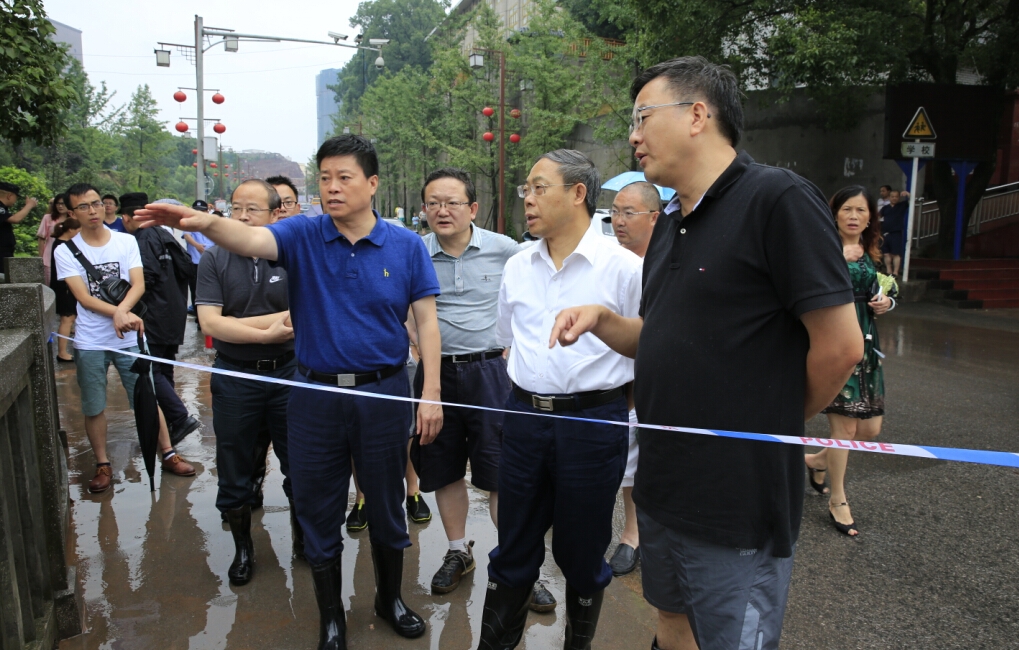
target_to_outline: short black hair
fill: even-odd
[[[890,192],[894,190],[893,189],[891,185],[883,185],[878,189],[886,189]]]
[[[271,185],[276,186],[284,185],[289,187],[293,192],[296,199],[299,195],[299,193],[296,187],[289,177],[281,175],[277,175],[265,179],[266,182]]]
[[[268,199],[268,206],[270,210],[276,210],[281,208],[282,204],[281,198],[273,185],[266,181],[259,179],[247,179],[238,184],[231,193],[230,199],[233,201],[233,196],[237,189],[247,184],[258,184],[266,191]]]
[[[422,202],[425,202],[425,190],[430,183],[443,178],[451,178],[459,181],[464,184],[468,202],[472,204],[476,202],[476,188],[469,174],[463,169],[451,167],[445,167],[432,171],[426,178],[421,191]]]
[[[316,155],[316,164],[320,169],[323,160],[332,157],[353,156],[367,178],[377,176],[379,168],[378,158],[374,147],[368,139],[362,136],[353,134],[344,134],[327,139],[320,147]]]
[[[108,199],[114,200],[115,206],[119,207],[120,205],[118,198],[118,197],[112,194],[106,194],[102,196],[101,200],[104,201]]]
[[[93,190],[98,196],[99,192],[93,185],[86,183],[76,183],[69,187],[64,194],[65,194],[65,204],[69,210],[74,208],[71,204],[71,197],[84,195]]]
[[[744,126],[744,116],[738,79],[729,66],[714,64],[699,55],[671,59],[645,69],[633,81],[631,87],[631,99],[635,101],[642,88],[653,80],[661,76],[665,77],[670,87],[681,101],[694,100],[706,101],[712,113],[708,114],[717,118],[720,130],[733,147],[737,146],[741,138]]]

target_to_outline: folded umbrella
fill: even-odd
[[[137,358],[130,370],[138,375],[134,390],[134,408],[137,432],[146,470],[150,479],[150,491],[154,491],[154,479],[156,459],[158,448],[159,422],[159,415],[152,372],[152,363],[146,359]],[[143,334],[138,334],[139,347],[143,355],[148,353]]]

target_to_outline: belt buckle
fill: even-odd
[[[547,412],[551,412],[554,410],[553,401],[554,398],[549,396],[532,395],[532,406],[536,409]]]
[[[337,378],[337,387],[356,387],[356,376],[353,374],[341,374],[336,376]]]
[[[451,361],[454,364],[459,364],[468,363],[470,360],[470,355],[459,355],[453,354]]]
[[[256,371],[262,372],[267,371],[272,371],[276,369],[276,360],[257,360],[256,363]],[[266,364],[266,367],[263,367],[263,364]]]

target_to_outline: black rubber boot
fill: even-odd
[[[595,635],[601,607],[603,602],[604,590],[599,591],[592,595],[585,597],[580,595],[568,582],[566,588],[566,609],[567,617],[564,650],[590,650],[592,641]]]
[[[254,554],[253,541],[250,534],[251,518],[251,508],[249,504],[238,509],[226,511],[226,516],[235,544],[235,557],[228,571],[228,576],[231,583],[238,586],[246,584],[252,579],[254,568]]]
[[[509,650],[516,647],[522,638],[527,618],[528,608],[533,592],[533,586],[512,587],[494,582],[489,579],[484,606],[480,642],[477,650]]]
[[[292,552],[294,557],[300,559],[305,559],[304,548],[304,534],[299,521],[297,518],[295,504],[293,499],[289,499],[290,517],[292,532]]]
[[[320,615],[320,637],[318,650],[346,650],[347,646],[345,640],[346,630],[345,613],[341,593],[342,586],[341,563],[341,558],[337,557],[321,565],[311,565],[315,593]]]
[[[421,637],[426,631],[426,625],[423,619],[409,608],[402,599],[401,593],[404,549],[395,549],[372,542],[371,546],[376,582],[376,591],[375,608],[376,614],[388,622],[398,634],[407,638]]]

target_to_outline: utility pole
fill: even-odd
[[[196,199],[205,200],[207,196],[204,145],[204,54],[203,41],[204,35],[203,20],[201,16],[196,15],[194,24],[195,32],[195,56],[197,107],[197,165],[198,173],[196,177]]]

